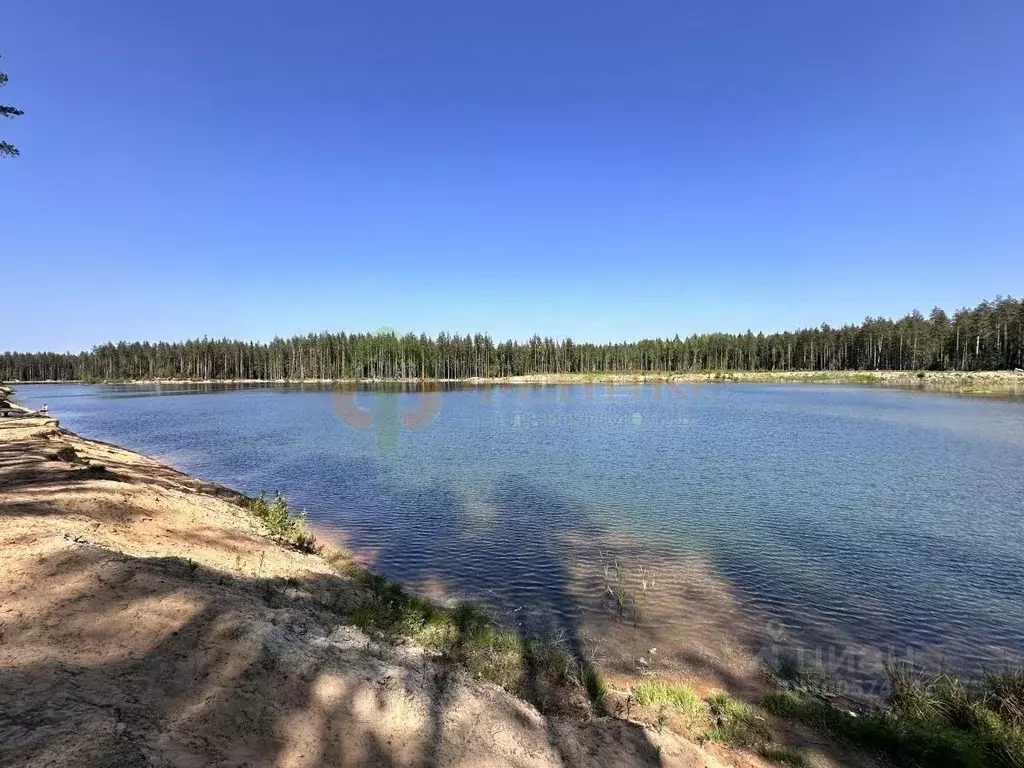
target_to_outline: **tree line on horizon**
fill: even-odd
[[[1024,367],[1024,300],[1000,297],[950,315],[936,306],[927,317],[915,311],[897,320],[867,317],[861,324],[832,328],[828,326],[776,333],[716,333],[598,345],[535,336],[525,343],[508,341],[495,344],[488,334],[427,336],[421,335],[323,333],[275,339],[267,343],[205,338],[173,343],[125,342],[102,344],[85,353],[9,352],[0,353],[0,380],[48,380],[71,381],[168,379],[216,380],[221,379],[449,379],[555,373],[683,372],[712,370],[823,371],[856,370],[994,370]]]

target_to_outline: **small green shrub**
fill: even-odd
[[[607,683],[597,670],[591,666],[585,666],[582,672],[582,681],[588,697],[594,706],[600,706],[608,692],[608,687]]]
[[[246,500],[246,505],[250,512],[263,522],[269,534],[275,538],[305,552],[315,552],[319,551],[315,536],[307,529],[305,512],[293,513],[284,497],[279,492],[269,501],[264,491],[258,498]]]

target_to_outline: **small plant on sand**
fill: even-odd
[[[354,553],[350,550],[346,548],[333,547],[329,547],[321,550],[321,555],[332,567],[339,568],[343,566],[354,558]]]
[[[517,632],[490,626],[480,628],[467,634],[461,643],[454,648],[450,656],[458,660],[477,676],[512,691],[521,690],[527,676],[528,650],[526,640]]]
[[[767,745],[762,747],[758,750],[758,754],[763,758],[769,761],[780,765],[793,766],[796,768],[802,768],[807,765],[807,761],[803,754],[794,748],[777,745]]]
[[[771,736],[764,717],[758,714],[753,708],[723,692],[716,692],[709,697],[708,704],[714,725],[705,735],[709,740],[721,742],[734,747],[760,747],[771,741]]]
[[[773,743],[766,719],[758,710],[722,692],[714,692],[706,701],[691,687],[685,684],[646,679],[634,685],[633,694],[638,704],[657,710],[657,726],[659,730],[669,723],[674,729],[679,725],[683,726],[687,735],[701,739],[718,742],[733,748],[753,750],[767,760],[783,765],[802,766],[806,764],[804,756],[796,750]]]
[[[597,670],[591,666],[586,666],[582,672],[582,682],[589,698],[593,706],[600,707],[604,699],[608,692],[608,687],[607,683]]]
[[[633,689],[634,695],[639,703],[646,706],[654,706],[664,703],[674,706],[688,709],[701,708],[706,708],[706,705],[694,689],[685,684],[675,684],[649,679],[638,682]]]
[[[319,548],[315,537],[307,528],[305,512],[295,513],[291,511],[287,502],[281,494],[277,493],[272,499],[268,499],[264,491],[258,498],[246,500],[246,505],[250,512],[262,521],[270,535],[304,552],[317,552]]]
[[[322,558],[338,573],[353,578],[360,579],[365,570],[354,558],[354,553],[350,550],[346,548],[327,547],[321,549],[320,553]]]
[[[638,703],[644,706],[671,709],[683,722],[687,730],[694,733],[701,732],[711,724],[710,708],[695,690],[686,684],[678,683],[668,683],[649,679],[638,682],[633,689],[633,693]]]
[[[78,463],[82,461],[74,448],[70,446],[63,446],[56,451],[52,456],[52,459],[70,463]]]

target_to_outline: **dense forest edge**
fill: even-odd
[[[28,352],[0,352],[0,380],[35,381],[193,380],[200,381],[233,380],[460,379],[550,375],[720,371],[986,371],[1024,369],[1024,300],[1000,296],[971,309],[964,308],[950,315],[936,306],[927,317],[916,310],[897,320],[867,317],[860,325],[812,328],[776,333],[717,333],[609,344],[582,343],[535,336],[525,343],[510,341],[495,343],[488,334],[399,335],[391,332],[345,334],[328,332],[262,342],[204,338],[179,342],[109,342],[82,353]]]

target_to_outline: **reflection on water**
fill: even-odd
[[[353,548],[388,574],[435,595],[487,601],[517,625],[564,635],[579,652],[626,673],[651,665],[726,682],[730,676],[748,676],[756,658],[803,646],[851,680],[875,677],[883,654],[914,655],[972,669],[1024,654],[1024,479],[1024,403],[855,387],[729,384],[700,386],[443,388],[426,397],[415,387],[350,391],[339,413],[337,392],[319,387],[198,386],[138,387],[32,386],[20,391],[29,404],[46,403],[68,428],[166,459],[185,471],[252,493],[279,490],[308,511],[318,531]],[[395,440],[380,440],[380,431],[393,428]]]

